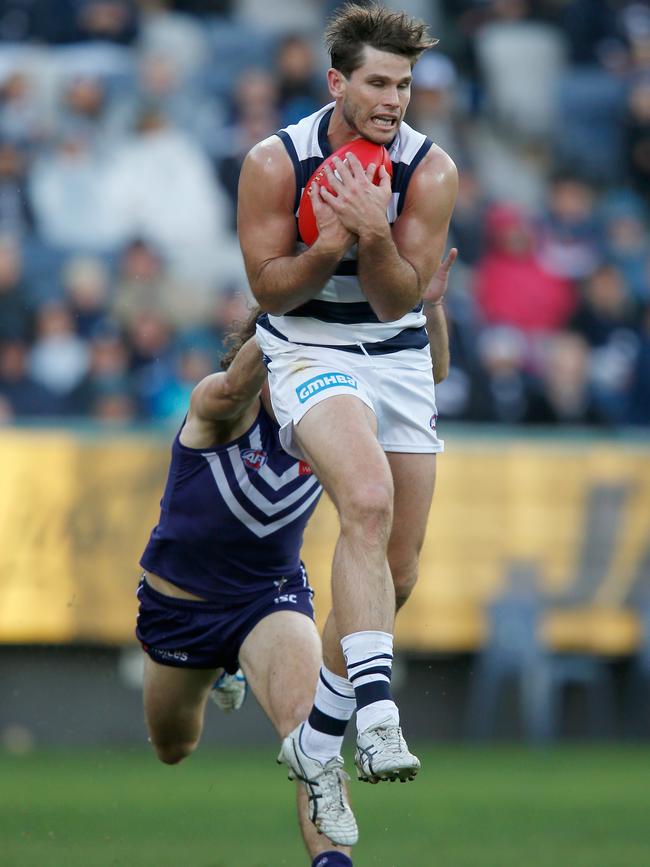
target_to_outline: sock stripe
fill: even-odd
[[[355,673],[350,676],[350,682],[353,683],[360,678],[370,675],[384,675],[390,682],[391,674],[391,668],[387,666],[386,667],[380,666],[375,666]]]
[[[361,660],[357,662],[349,663],[348,662],[347,667],[348,671],[357,667],[379,659],[386,659],[393,660],[393,654],[382,653]]]
[[[385,700],[392,701],[392,697],[390,689],[390,683],[384,680],[379,681],[375,681],[357,686],[355,690],[357,701],[357,711],[362,708],[372,703]]]
[[[315,706],[313,706],[308,719],[309,724],[314,730],[322,733],[339,737],[344,736],[348,721],[348,719],[340,720],[330,716]]]
[[[355,684],[355,689],[368,683],[375,682],[380,682],[390,684],[390,678],[382,675],[371,675],[367,677],[360,677]]]
[[[334,694],[342,698],[350,698],[351,696],[345,694],[340,692],[333,687],[325,678],[321,669],[319,677],[321,681],[328,690]]]

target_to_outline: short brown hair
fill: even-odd
[[[223,371],[227,370],[230,366],[238,352],[248,339],[255,335],[256,329],[256,322],[262,312],[260,306],[255,306],[250,312],[248,317],[244,321],[236,320],[232,322],[233,330],[228,333],[223,341],[226,348],[226,352],[220,361],[220,366]]]
[[[332,66],[348,78],[363,62],[363,53],[365,46],[408,57],[412,68],[423,52],[436,44],[438,40],[429,36],[426,23],[409,15],[402,11],[394,11],[373,3],[367,6],[363,6],[356,3],[347,3],[332,16],[325,31],[325,42],[330,54]]]

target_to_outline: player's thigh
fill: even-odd
[[[187,738],[195,737],[200,731],[205,704],[210,689],[223,669],[193,669],[160,665],[145,654],[145,664],[143,688],[144,708],[148,727],[154,739]]]
[[[396,583],[405,583],[414,582],[417,571],[417,562],[427,529],[428,519],[435,485],[436,471],[436,455],[432,453],[415,454],[395,453],[386,453],[393,474],[394,494],[393,523],[388,548],[388,558],[391,570]]]
[[[311,408],[300,420],[296,426],[295,435],[297,441],[323,486],[338,507],[355,500],[388,494],[392,500],[392,483],[390,469],[383,450],[377,441],[375,416],[368,406],[358,398],[345,395],[337,395],[322,401]]]
[[[262,619],[249,634],[242,645],[239,656],[240,662],[253,693],[279,734],[284,737],[300,722],[307,717],[312,706],[322,657],[320,637],[313,621],[307,616],[295,611],[278,611]]]

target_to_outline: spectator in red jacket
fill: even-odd
[[[572,284],[567,280],[544,270],[537,256],[535,234],[532,224],[516,206],[509,204],[498,204],[489,209],[486,219],[486,251],[477,264],[475,290],[479,309],[485,322],[494,325],[511,325],[527,333],[555,331],[563,327],[574,309],[576,300]]]

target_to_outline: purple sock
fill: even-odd
[[[336,850],[326,852],[322,853],[316,857],[312,863],[312,867],[353,867],[353,863],[350,857],[341,852]]]

